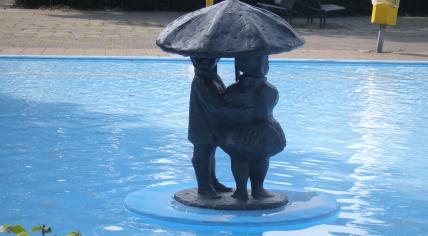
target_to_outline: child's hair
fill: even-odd
[[[195,57],[191,57],[191,60],[193,64],[196,69],[205,70],[209,71],[217,69],[216,68],[217,64],[219,60],[218,58],[207,58]]]

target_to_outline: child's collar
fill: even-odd
[[[264,76],[260,77],[255,77],[251,76],[241,75],[239,78],[239,83],[241,83],[246,86],[257,86],[267,81],[267,77]]]

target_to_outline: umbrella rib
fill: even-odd
[[[210,26],[208,28],[207,33],[203,35],[204,39],[208,38],[206,37],[212,34],[211,33],[211,32],[215,32],[218,27],[218,24],[215,23],[218,21],[216,21],[219,17],[224,11],[226,9],[221,9],[223,10],[218,10],[212,19],[211,22]],[[210,41],[208,40],[203,40],[203,42],[208,42],[208,45]]]
[[[259,25],[261,25],[254,21],[256,20],[252,18],[247,18],[249,19],[248,22],[251,23],[255,30],[257,31],[258,35],[264,35],[264,33],[260,30]],[[264,43],[261,45],[265,45],[262,47],[266,47],[267,43],[265,39],[265,37],[259,37],[259,39]],[[265,48],[261,48],[263,49],[259,49],[256,51],[264,51]]]

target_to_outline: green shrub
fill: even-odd
[[[400,14],[405,15],[415,15],[428,16],[428,1],[426,0],[401,0],[400,5]]]
[[[168,11],[190,11],[201,8],[205,5],[205,0],[15,0],[16,5],[32,8],[36,7],[62,4],[79,9],[93,9],[120,8],[129,10]],[[370,14],[372,9],[371,0],[320,0],[324,3],[332,3],[342,5],[347,8],[347,13],[353,15],[366,15]],[[400,15],[428,15],[428,0],[401,0],[400,9]],[[254,5],[258,2],[272,3],[273,0],[240,0]],[[296,10],[300,10],[299,14],[303,14],[302,6]],[[219,2],[223,0],[217,0],[214,2]],[[297,0],[298,2],[302,2],[302,0]]]
[[[30,236],[30,234],[26,231],[24,227],[18,224],[16,225],[11,225],[3,224],[5,225],[0,225],[0,233],[3,233],[14,234],[17,236]],[[42,225],[37,225],[33,227],[32,228],[31,232],[35,233],[39,233],[40,232],[42,236],[46,236],[46,234],[48,234],[52,233],[52,228],[48,226]],[[78,231],[72,231],[67,234],[67,236],[82,236],[82,234]]]
[[[16,5],[25,7],[29,8],[33,8],[43,6],[57,5],[62,4],[70,6],[74,8],[81,9],[92,9],[115,8],[121,8],[131,10],[146,10],[175,11],[189,11],[194,10],[200,8],[204,6],[204,1],[200,0],[132,0],[15,0]]]

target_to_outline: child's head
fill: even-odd
[[[242,72],[243,72],[244,76],[259,77],[263,77],[268,73],[269,67],[268,60],[268,56],[266,55],[261,55],[259,56],[235,57],[235,62],[238,70]]]
[[[195,57],[191,57],[191,60],[195,68],[199,70],[207,71],[211,71],[215,72],[217,67],[217,64],[219,60],[218,58],[209,58]]]

